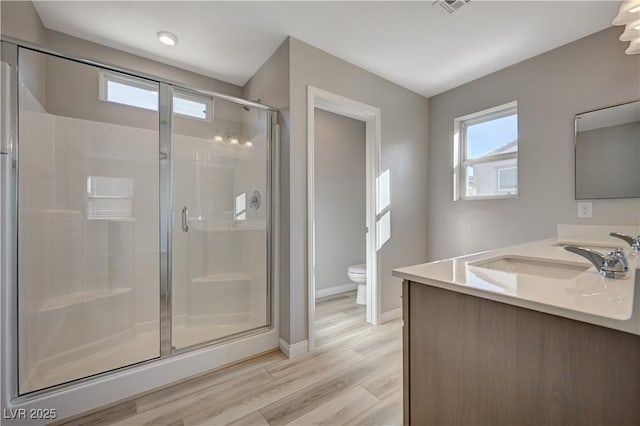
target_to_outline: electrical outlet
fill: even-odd
[[[593,215],[593,202],[591,201],[580,201],[582,202],[578,202],[578,217],[581,218],[591,218]]]

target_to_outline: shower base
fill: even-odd
[[[62,356],[40,362],[26,382],[20,386],[21,393],[27,393],[79,379],[159,357],[159,332],[154,326],[152,331],[127,331],[128,338],[119,335],[114,344],[105,349],[104,342],[99,343],[101,349],[87,356],[87,346],[77,350],[78,356],[74,358],[71,353],[66,353]],[[178,350],[225,337],[234,334],[264,326],[264,321],[247,313],[241,321],[227,324],[201,324],[195,325],[187,323],[175,325],[172,330],[173,344],[174,348]],[[145,324],[144,329],[149,330],[149,326]]]

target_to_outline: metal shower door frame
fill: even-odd
[[[18,57],[18,45],[2,41],[0,45],[3,87],[6,92],[0,94],[1,127],[0,144],[0,283],[2,305],[0,307],[2,327],[0,334],[3,352],[0,356],[2,376],[2,394],[16,396],[18,391],[18,275],[17,245],[18,211],[18,81],[17,75]],[[1,406],[4,408],[4,398]]]

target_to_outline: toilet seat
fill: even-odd
[[[353,275],[360,276],[366,276],[366,264],[360,264],[356,265],[353,265],[348,268],[348,273]]]

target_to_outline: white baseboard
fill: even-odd
[[[402,308],[398,308],[393,310],[385,312],[381,314],[380,323],[384,323],[395,320],[396,319],[402,318]]]
[[[357,283],[348,283],[323,289],[316,289],[315,297],[320,298],[334,295],[338,294],[343,293],[357,289],[358,285]]]
[[[292,345],[289,344],[280,337],[279,344],[280,350],[289,358],[294,358],[308,352],[308,341],[306,340],[296,343]]]

